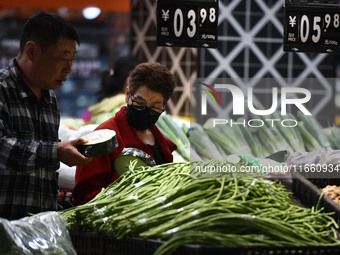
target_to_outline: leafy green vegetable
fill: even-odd
[[[178,153],[186,160],[190,160],[190,152],[189,154],[190,145],[189,140],[186,133],[184,131],[183,125],[182,128],[178,127],[177,125],[172,118],[172,117],[166,114],[162,114],[164,115],[161,115],[157,122],[157,126],[165,136],[176,144]]]

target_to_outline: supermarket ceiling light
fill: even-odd
[[[101,9],[97,7],[86,7],[88,8],[84,8],[82,12],[84,17],[87,19],[91,20],[97,18],[100,14],[101,13]]]

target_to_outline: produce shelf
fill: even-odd
[[[78,255],[99,255],[103,254],[106,250],[104,244],[104,239],[103,239],[101,234],[89,232],[79,232],[69,231],[70,235],[73,245],[76,250]]]
[[[165,242],[163,241],[139,238],[135,237],[126,237],[118,241],[113,235],[102,233],[84,232],[70,231],[70,235],[75,248],[79,255],[151,255]],[[216,246],[188,244],[189,245],[183,245],[174,252],[173,255],[202,255],[211,254],[218,255],[222,254],[235,255],[331,255],[340,254],[340,246],[258,246],[236,247]],[[316,206],[322,191],[302,175],[293,173],[292,185],[287,188],[293,192],[292,200],[296,203],[308,207]],[[325,212],[335,212],[334,218],[340,225],[340,207],[336,204],[328,197],[323,197],[320,202],[320,206],[325,208]]]
[[[322,193],[321,189],[329,185],[340,185],[340,179],[330,178],[309,178],[310,175],[307,173],[292,172],[292,191],[297,198],[306,206],[311,207],[316,206]],[[324,195],[320,201],[319,207],[323,207],[326,212],[334,212],[333,217],[340,226],[340,206],[335,203],[330,197]]]
[[[78,255],[151,255],[165,242],[156,240],[137,238],[128,237],[118,240],[112,235],[100,233],[84,232],[77,232],[71,231],[70,235]],[[329,247],[321,246],[306,246],[302,247],[292,246],[276,246],[260,247],[256,246],[238,247],[208,246],[210,245],[183,245],[175,251],[172,255],[205,255],[209,254],[220,255],[282,255],[331,255],[340,254],[340,246]]]

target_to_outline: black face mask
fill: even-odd
[[[133,107],[133,106],[128,104],[127,106],[126,113],[127,119],[129,124],[134,128],[138,130],[145,130],[151,128],[157,121],[161,113],[157,114],[150,114],[149,110],[151,109],[147,108],[147,107],[143,110],[138,110]]]

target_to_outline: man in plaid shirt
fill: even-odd
[[[58,131],[60,120],[60,114],[54,90],[61,86],[72,69],[72,63],[75,59],[76,49],[76,43],[79,43],[78,35],[72,25],[58,16],[41,12],[31,17],[24,26],[20,41],[20,48],[18,56],[10,63],[8,67],[0,71],[0,205],[0,216],[11,220],[20,218],[32,213],[57,209],[57,170],[61,161],[70,166],[87,164],[91,159],[85,157],[77,151],[75,146],[87,142],[81,139],[61,142],[58,138]]]

